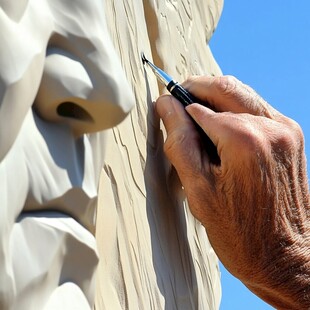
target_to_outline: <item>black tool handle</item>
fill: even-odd
[[[178,83],[174,81],[171,81],[167,86],[168,91],[177,99],[181,102],[184,107],[185,107],[193,103],[199,103],[200,101],[183,87]]]
[[[181,102],[184,107],[184,108],[189,105],[193,103],[197,103],[201,104],[205,106],[210,106],[206,103],[203,103],[189,92],[183,87],[178,83],[174,81],[171,81],[167,86],[168,91],[177,99]],[[203,145],[205,148],[209,156],[212,163],[219,165],[220,163],[220,158],[217,152],[216,146],[214,145],[212,141],[202,128],[193,120],[194,123],[198,132],[199,132]]]

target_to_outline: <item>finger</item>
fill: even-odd
[[[212,77],[204,76],[198,77],[196,76],[189,79],[182,84],[185,88],[195,96],[203,101],[208,102],[213,109],[218,112],[248,113],[253,115],[264,116],[269,118],[273,118],[273,111],[265,100],[264,100],[251,88],[235,78],[231,76]]]
[[[231,114],[219,113],[215,112],[210,109],[199,104],[193,104],[186,107],[186,110],[189,114],[199,126],[203,129],[206,134],[211,140],[215,146],[217,150],[218,155],[221,160],[221,166],[224,167],[230,159],[230,156],[238,157],[238,152],[240,152],[240,148],[237,145],[239,144],[238,139],[240,138],[239,133],[240,129],[245,126],[241,124],[243,121],[239,119],[238,114]]]
[[[161,95],[157,100],[155,104],[155,108],[158,114],[162,120],[166,129],[168,135],[174,131],[180,129],[180,127],[184,127],[185,129],[189,126],[188,130],[193,129],[193,125],[192,121],[189,116],[180,102],[170,95]]]
[[[204,131],[209,137],[216,147],[218,147],[220,140],[219,142],[219,137],[217,133],[217,128],[216,124],[213,120],[213,118],[217,113],[206,107],[202,105],[194,103],[186,107],[186,110],[188,113],[194,120]]]
[[[155,106],[157,112],[162,119],[167,132],[167,136],[164,147],[165,153],[168,158],[177,171],[183,184],[188,179],[188,175],[193,175],[202,169],[202,165],[208,163],[202,163],[201,147],[200,138],[192,120],[187,113],[179,101],[169,95],[164,95],[157,99]]]

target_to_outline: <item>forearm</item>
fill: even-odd
[[[296,248],[289,253],[283,253],[282,257],[275,258],[276,260],[271,261],[264,271],[265,277],[259,282],[254,283],[250,281],[244,281],[244,284],[252,291],[267,302],[278,309],[310,309],[310,268],[309,259],[310,255],[309,250],[309,245],[303,246],[298,245]]]
[[[264,254],[265,261],[262,256],[261,276],[253,282],[251,278],[243,281],[245,285],[256,294],[269,303],[278,309],[310,309],[310,232],[309,211],[310,201],[307,182],[302,182],[303,186],[297,186],[295,191],[285,191],[285,193],[278,202],[278,209],[274,227],[275,233],[271,239],[273,241],[266,250]]]

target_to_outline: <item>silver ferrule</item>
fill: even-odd
[[[149,61],[147,61],[147,63],[150,67],[158,79],[166,86],[173,80],[167,73],[157,67],[152,63]]]

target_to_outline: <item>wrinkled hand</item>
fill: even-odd
[[[268,302],[279,308],[304,309],[310,307],[310,252],[309,193],[306,169],[303,134],[298,124],[275,110],[249,87],[232,77],[193,77],[182,85],[199,99],[208,103],[213,110],[198,104],[193,104],[184,109],[180,103],[170,95],[161,96],[156,103],[156,110],[163,121],[167,132],[167,137],[164,147],[165,153],[175,168],[184,187],[192,214],[204,225],[213,248],[227,269],[242,281],[253,291]],[[189,115],[195,120],[215,144],[221,161],[220,165],[212,164]]]

